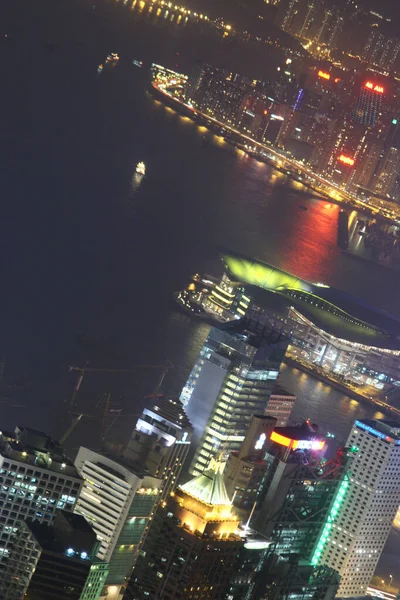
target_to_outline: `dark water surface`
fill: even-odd
[[[61,435],[69,423],[65,402],[71,395],[76,375],[67,373],[69,364],[131,369],[136,364],[161,364],[170,359],[176,366],[165,379],[165,389],[178,394],[209,329],[177,313],[171,300],[172,292],[184,286],[194,271],[220,271],[216,248],[221,245],[254,256],[312,281],[322,281],[343,289],[400,316],[398,281],[389,270],[349,258],[336,246],[338,206],[316,200],[278,172],[227,147],[222,140],[155,101],[147,91],[148,71],[131,66],[131,58],[159,62],[185,70],[193,58],[213,59],[213,52],[228,61],[240,60],[236,45],[226,46],[215,32],[171,21],[171,16],[151,14],[121,2],[98,3],[51,0],[3,0],[0,6],[1,127],[0,132],[0,248],[1,282],[0,351],[7,361],[0,390],[3,428],[12,428],[17,422]],[[281,380],[299,395],[294,417],[310,417],[345,440],[354,418],[374,415],[374,411],[295,370],[284,367]],[[133,416],[142,407],[144,394],[154,390],[159,371],[145,368],[133,374],[86,374],[78,407],[91,413],[101,395],[106,391]],[[83,421],[70,440],[71,447],[96,439],[94,420]],[[120,64],[97,75],[97,67],[112,50],[121,53]],[[114,426],[110,436],[118,442],[125,437],[135,418],[128,417]],[[139,182],[133,173],[137,161],[145,160],[148,174]],[[261,55],[257,69],[266,70],[268,61]]]

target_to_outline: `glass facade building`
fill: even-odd
[[[239,449],[254,414],[263,414],[279,373],[281,362],[287,349],[288,339],[275,330],[248,319],[240,319],[211,330],[181,394],[181,400],[191,421],[194,425],[195,433],[200,441],[190,468],[191,474],[198,475],[207,469],[211,458],[222,451],[227,457],[231,452]]]

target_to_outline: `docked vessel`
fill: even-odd
[[[145,175],[146,171],[145,163],[141,161],[141,162],[138,163],[136,167],[136,173],[141,175]]]

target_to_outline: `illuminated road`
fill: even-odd
[[[315,173],[298,161],[287,157],[275,149],[263,144],[222,122],[204,113],[185,103],[167,91],[168,84],[152,81],[152,86],[171,100],[191,111],[194,115],[198,115],[212,122],[216,125],[238,136],[243,140],[249,142],[256,147],[276,157],[277,166],[286,168],[290,167],[298,172],[302,172],[309,180],[303,183],[312,183],[314,191],[326,194],[335,202],[342,203],[368,212],[375,216],[379,215],[381,217],[397,224],[400,224],[400,210],[392,208],[390,214],[387,210],[374,206],[360,199],[355,195],[335,186],[329,181]],[[321,187],[316,187],[315,182],[319,183]]]

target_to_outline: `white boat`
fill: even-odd
[[[141,162],[138,163],[136,167],[136,173],[141,175],[145,175],[146,171],[145,163],[141,161]]]

